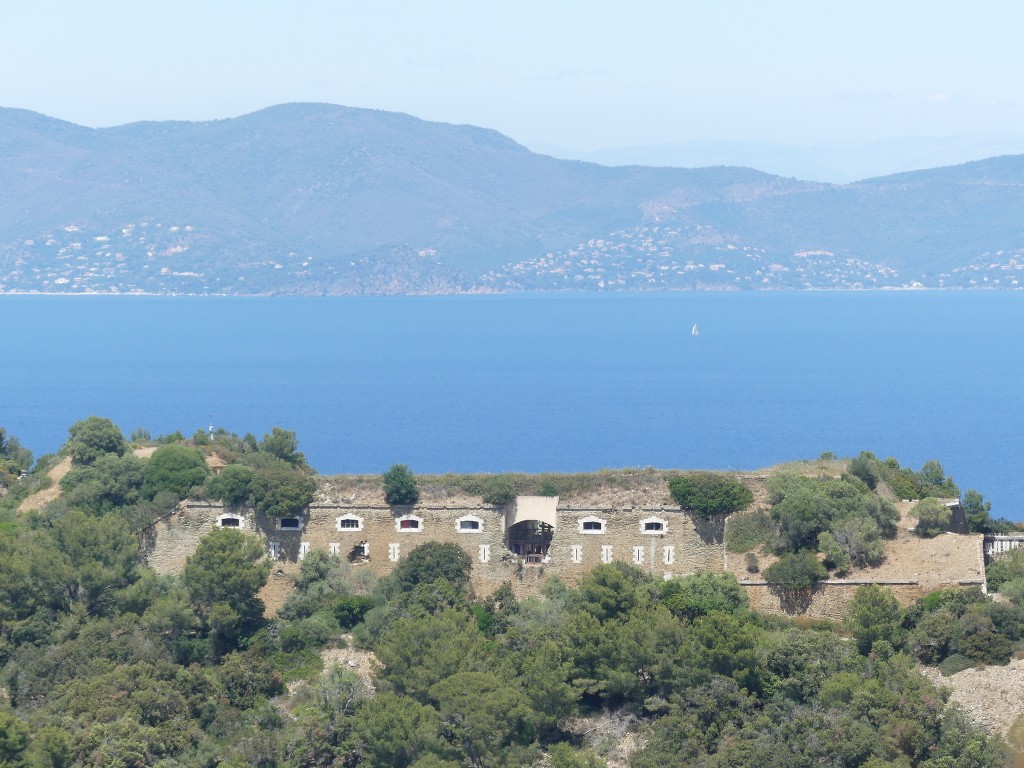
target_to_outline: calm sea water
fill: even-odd
[[[323,473],[378,472],[399,461],[419,472],[583,470],[633,466],[753,469],[788,460],[816,457],[826,450],[850,456],[865,448],[915,468],[936,457],[962,487],[981,489],[999,515],[1024,519],[1024,293],[865,292],[861,293],[721,293],[365,298],[0,297],[0,327],[5,329],[0,376],[0,423],[38,455],[56,450],[74,421],[92,414],[109,416],[127,432],[142,425],[156,434],[217,426],[261,435],[276,425],[295,430],[310,463]]]

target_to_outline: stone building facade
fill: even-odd
[[[321,502],[312,504],[303,517],[280,520],[258,516],[251,508],[228,508],[217,502],[187,501],[146,533],[143,547],[148,564],[160,572],[179,572],[204,535],[217,527],[234,528],[261,539],[269,556],[277,565],[273,572],[279,577],[294,574],[307,553],[317,550],[329,552],[378,575],[388,574],[399,560],[425,541],[457,543],[473,560],[472,583],[477,595],[486,595],[508,580],[519,593],[530,593],[547,575],[556,574],[570,586],[598,564],[622,560],[648,570],[661,579],[703,570],[723,571],[723,519],[706,521],[673,507],[643,508],[582,508],[559,506],[557,497],[520,497],[506,508],[489,505],[422,505],[398,507]],[[268,594],[268,603],[278,602]]]
[[[724,545],[724,518],[705,520],[675,507],[584,507],[559,505],[557,497],[521,497],[505,507],[482,504],[423,504],[410,507],[392,507],[382,504],[313,503],[302,517],[280,520],[257,515],[251,508],[227,507],[217,502],[187,501],[144,533],[143,550],[147,563],[159,572],[179,573],[203,536],[217,527],[229,527],[259,537],[275,566],[262,596],[271,614],[284,603],[304,556],[313,551],[329,552],[382,577],[415,548],[428,541],[456,543],[473,559],[472,585],[477,595],[487,596],[507,580],[519,596],[535,593],[548,575],[557,575],[571,587],[600,563],[627,562],[664,579],[700,571],[733,572]],[[825,581],[811,592],[794,595],[738,574],[755,610],[832,619],[841,619],[859,584],[876,583],[892,591],[905,606],[936,588],[975,585],[985,588],[982,537],[949,535],[953,540],[921,540],[902,531],[884,567],[875,578]]]

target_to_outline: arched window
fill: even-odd
[[[640,521],[640,532],[643,534],[654,534],[652,535],[662,534],[667,532],[667,521],[663,519],[655,517],[649,517]]]
[[[423,518],[412,514],[407,514],[396,519],[396,531],[406,533],[417,533],[423,531]]]
[[[336,519],[336,526],[338,531],[349,532],[358,532],[363,530],[363,518],[352,514],[347,514],[341,516]]]
[[[467,515],[456,520],[456,531],[461,534],[478,534],[483,532],[483,520],[477,516]]]
[[[601,534],[605,532],[605,527],[606,523],[603,519],[591,516],[584,517],[579,520],[579,532],[583,534]]]

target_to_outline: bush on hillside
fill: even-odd
[[[414,505],[419,499],[420,493],[416,479],[406,464],[395,464],[382,475],[382,483],[386,502],[390,505]]]
[[[924,498],[914,506],[910,513],[919,519],[915,532],[922,537],[931,537],[948,530],[952,516],[951,509],[939,500],[932,497]]]
[[[733,478],[709,472],[699,472],[675,477],[669,483],[669,490],[673,499],[680,507],[703,517],[727,514],[740,510],[753,502],[753,496],[750,490]]]
[[[795,590],[812,590],[819,582],[828,578],[828,571],[818,560],[814,552],[809,550],[804,550],[796,553],[785,553],[774,563],[764,570],[764,578],[770,585]]]

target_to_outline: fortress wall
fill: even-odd
[[[918,582],[894,582],[842,581],[834,580],[820,584],[809,594],[788,594],[784,591],[771,588],[763,583],[743,583],[751,608],[760,612],[841,621],[845,615],[859,587],[867,583],[876,583],[896,596],[902,606],[906,606],[933,591],[942,587],[959,588],[967,585],[960,582],[953,582],[943,585],[925,585]]]
[[[706,570],[721,572],[723,565],[723,520],[703,521],[674,508],[558,508],[556,528],[544,564],[526,565],[505,546],[504,510],[488,505],[462,506],[423,505],[404,507],[315,503],[301,520],[301,529],[281,530],[276,519],[263,518],[249,508],[226,508],[218,502],[184,502],[172,515],[154,525],[144,538],[145,561],[159,572],[179,572],[204,535],[218,526],[218,518],[231,513],[241,519],[240,531],[260,537],[269,555],[276,543],[275,566],[262,596],[271,612],[281,605],[291,588],[292,577],[297,574],[303,549],[333,551],[357,568],[367,568],[380,577],[392,571],[398,560],[426,541],[454,543],[463,548],[473,561],[472,582],[476,594],[486,596],[508,580],[519,595],[535,593],[548,575],[556,574],[571,586],[578,583],[582,576],[606,560],[636,564],[663,578]],[[604,528],[598,532],[583,532],[579,522],[584,518],[600,520]],[[481,528],[470,532],[459,530],[458,520],[468,517],[477,518]],[[339,528],[338,518],[358,518],[359,529]],[[659,521],[664,528],[655,532],[643,533],[643,521]],[[400,519],[409,516],[419,519],[419,528],[401,528]],[[369,556],[362,555],[364,542]]]
[[[556,575],[572,587],[604,560],[631,563],[660,579],[702,571],[724,572],[724,519],[701,520],[676,508],[557,508],[557,523],[545,562],[529,566],[505,547],[504,510],[489,505],[397,507],[324,503],[311,505],[298,530],[280,530],[276,519],[264,519],[248,508],[226,508],[217,502],[185,502],[171,515],[144,533],[143,549],[147,563],[161,573],[180,572],[202,537],[217,526],[219,517],[231,513],[242,520],[241,530],[262,540],[269,557],[272,542],[278,545],[274,568],[261,595],[271,615],[282,605],[299,570],[302,550],[336,551],[340,557],[381,577],[391,572],[399,560],[421,544],[430,541],[456,543],[473,561],[472,584],[477,595],[486,596],[508,580],[519,597],[537,593],[547,575]],[[897,563],[892,562],[882,578],[825,582],[808,595],[787,594],[758,581],[744,582],[751,606],[758,611],[836,620],[841,619],[860,584],[872,582],[891,590],[904,606],[935,589],[983,582],[971,569],[959,568],[947,557],[942,572],[908,573],[905,580]],[[967,546],[972,561],[982,561],[981,541],[959,542],[956,551]],[[457,522],[466,516],[478,519],[481,527],[471,532],[460,531]],[[603,521],[603,530],[591,532],[580,527],[583,519]],[[360,529],[338,528],[342,517],[359,518]],[[410,515],[420,519],[420,528],[401,528],[400,519]],[[664,523],[661,530],[644,532],[644,521]],[[368,557],[362,556],[362,543],[367,545]],[[942,550],[948,556],[951,544]]]

